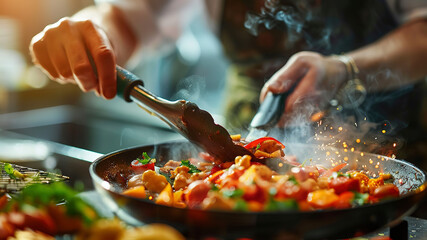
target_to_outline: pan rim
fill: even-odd
[[[374,207],[399,201],[407,198],[412,197],[416,194],[427,191],[427,181],[426,177],[427,173],[413,164],[404,160],[396,159],[372,153],[366,153],[375,156],[380,156],[392,161],[405,165],[416,170],[422,174],[424,181],[420,186],[402,195],[398,198],[388,199],[382,200],[381,202],[359,206],[343,209],[320,209],[308,211],[293,210],[275,211],[263,211],[259,212],[227,210],[209,210],[185,208],[179,208],[171,206],[160,205],[150,200],[133,197],[124,195],[115,188],[107,181],[98,176],[96,172],[96,166],[101,162],[111,157],[128,151],[146,147],[151,147],[161,145],[166,145],[187,143],[187,141],[177,140],[153,144],[149,144],[130,147],[123,149],[121,149],[102,155],[92,162],[89,168],[89,172],[92,179],[97,185],[102,186],[104,190],[120,195],[124,197],[143,202],[148,204],[152,204],[158,207],[162,207],[174,209],[197,211],[232,215],[235,214],[245,214],[250,215],[255,213],[264,216],[270,216],[287,214],[291,215],[296,213],[301,215],[308,214],[324,214],[340,212]]]

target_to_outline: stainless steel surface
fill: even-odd
[[[118,95],[128,102],[135,102],[153,115],[155,115],[168,124],[173,129],[194,144],[201,148],[215,158],[218,163],[233,161],[237,156],[250,155],[254,160],[258,159],[252,153],[243,147],[234,143],[230,135],[226,129],[215,122],[212,116],[208,112],[201,109],[194,103],[183,100],[179,100],[172,102],[156,96],[143,87],[143,82],[137,76],[123,68],[116,66],[117,74],[117,83]]]
[[[182,121],[182,116],[184,115],[184,111],[186,103],[187,102],[183,100],[173,101],[169,101],[155,96],[146,90],[138,86],[134,86],[130,91],[130,99],[136,103],[142,108],[149,112],[150,114],[155,116],[159,118],[166,123],[172,128],[176,131],[186,136],[188,134],[186,130],[187,128]]]
[[[167,128],[145,124],[143,119],[138,119],[137,115],[130,117],[117,114],[113,114],[104,110],[100,111],[95,108],[86,108],[66,105],[4,114],[0,114],[0,129],[1,129],[37,139],[49,141],[71,147],[98,153],[107,153],[118,149],[146,144],[150,144],[168,141],[185,139],[182,136]],[[142,111],[141,118],[148,117]],[[69,151],[67,147],[67,150],[60,150],[63,152]]]

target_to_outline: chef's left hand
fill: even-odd
[[[295,84],[297,84],[294,90],[286,100],[284,112],[284,116],[290,113],[296,113],[310,116],[317,111],[325,107],[334,96],[339,88],[345,81],[348,78],[345,64],[335,58],[322,55],[314,52],[299,52],[291,57],[287,63],[268,80],[261,90],[260,101],[262,102],[268,92],[278,94],[286,92]],[[281,118],[280,125],[282,125],[289,120]]]

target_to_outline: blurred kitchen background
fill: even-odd
[[[0,0],[0,161],[7,161],[44,170],[60,169],[64,175],[70,176],[72,180],[82,181],[90,188],[91,184],[87,169],[90,163],[102,154],[133,146],[183,139],[180,135],[170,130],[167,125],[135,105],[118,98],[109,101],[96,97],[94,93],[83,94],[76,85],[62,85],[50,80],[37,68],[33,66],[28,48],[33,36],[42,31],[44,27],[89,5],[95,4],[92,0]],[[158,95],[170,100],[185,99],[197,103],[200,108],[210,111],[218,122],[222,121],[221,114],[226,63],[222,54],[220,44],[213,34],[209,31],[202,15],[199,21],[194,21],[177,42],[171,45],[162,55],[146,56],[130,66],[126,66],[144,80],[146,88]]]
[[[131,146],[182,138],[169,130],[166,125],[133,104],[126,103],[118,98],[109,101],[96,97],[94,93],[84,94],[74,85],[62,85],[49,80],[40,70],[33,66],[28,49],[31,38],[47,25],[55,22],[65,16],[70,16],[78,10],[95,3],[90,0],[0,0],[0,128],[27,135],[78,147],[101,153],[105,153]],[[214,114],[217,121],[221,121],[219,113],[222,106],[222,92],[227,64],[222,55],[219,42],[208,29],[201,15],[201,21],[194,21],[177,42],[161,55],[147,56],[135,64],[128,67],[144,80],[147,89],[160,96],[169,99],[178,99],[183,98],[195,102],[202,108]],[[147,128],[157,128],[154,134],[147,133]],[[135,131],[140,127],[142,132]]]

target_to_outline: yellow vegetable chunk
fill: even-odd
[[[267,166],[263,165],[253,165],[247,169],[242,176],[239,177],[239,181],[248,185],[249,185],[260,180],[263,181],[270,181],[272,177],[272,172]]]
[[[168,206],[172,206],[174,201],[174,198],[171,185],[168,183],[164,189],[161,192],[157,198],[156,203],[157,204],[165,205]]]
[[[146,198],[145,186],[137,186],[135,187],[130,188],[123,192],[124,195],[130,196],[138,198]]]
[[[145,171],[142,176],[142,182],[146,189],[150,191],[150,192],[159,193],[169,184],[165,176],[158,174],[154,171],[150,170],[146,171]]]

